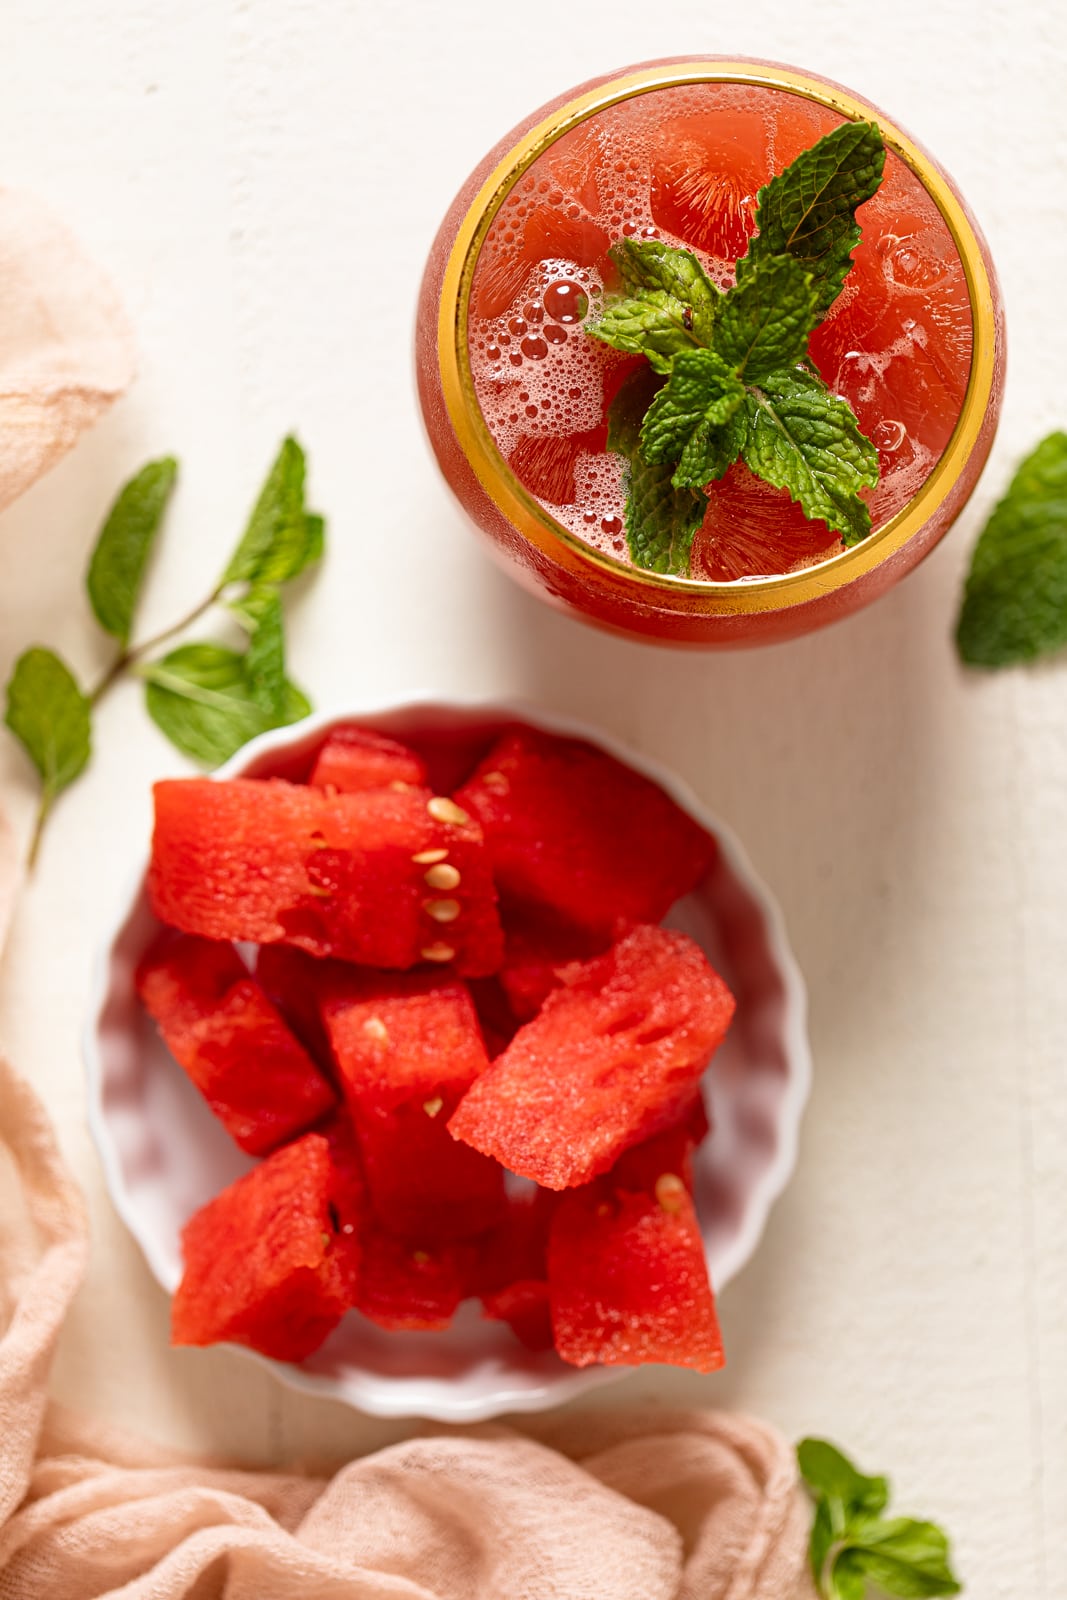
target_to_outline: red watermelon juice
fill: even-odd
[[[418,330],[420,388],[430,436],[446,475],[470,513],[524,581],[572,611],[619,630],[683,643],[730,644],[798,634],[864,604],[914,565],[946,530],[971,490],[992,440],[1003,377],[1003,330],[997,285],[980,235],[950,182],[924,153],[870,106],[829,84],[778,68],[704,60],[642,69],[575,92],[531,119],[486,159],[457,199],[434,246],[423,287]],[[627,539],[627,459],[608,447],[608,412],[614,397],[645,358],[610,348],[588,333],[620,286],[611,248],[621,239],[655,240],[693,252],[713,285],[728,291],[756,227],[758,190],[841,123],[875,119],[887,149],[882,185],[855,215],[863,233],[843,289],[811,339],[808,357],[831,391],[847,402],[878,456],[878,485],[864,490],[873,532],[850,550],[826,523],[809,519],[788,492],[758,478],[739,460],[713,484],[683,572],[646,572],[634,564]]]

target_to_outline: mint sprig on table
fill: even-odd
[[[58,795],[81,774],[91,757],[93,709],[119,679],[131,671],[145,680],[146,707],[154,722],[179,750],[207,766],[221,764],[258,733],[299,720],[310,712],[310,702],[287,677],[282,592],[284,586],[323,556],[325,521],[305,505],[306,459],[296,439],[284,439],[231,558],[209,595],[177,623],[141,643],[131,644],[131,633],[148,562],[177,480],[177,462],[171,457],[148,463],[119,492],[96,541],[85,581],[96,622],[118,643],[116,655],[95,686],[84,691],[58,653],[37,645],[20,655],[7,686],[6,722],[39,772],[41,792],[29,861],[34,861],[44,825]],[[160,655],[161,648],[185,632],[213,607],[227,611],[246,638],[242,647],[214,642],[182,643]]]
[[[859,492],[878,484],[878,456],[847,403],[831,391],[808,358],[809,336],[824,318],[844,284],[861,232],[854,213],[878,189],[884,169],[885,147],[875,123],[846,123],[814,144],[758,192],[755,235],[736,267],[736,284],[724,293],[713,284],[692,252],[654,240],[620,239],[609,251],[624,285],[587,333],[621,352],[646,356],[651,374],[635,373],[609,407],[609,446],[630,462],[625,523],[631,559],[645,570],[687,576],[692,539],[707,509],[710,487],[740,458],[755,475],[790,494],[810,520],[824,521],[849,547],[871,533],[870,513]]]
[[[885,1477],[864,1475],[834,1445],[824,1440],[809,1438],[797,1445],[798,1468],[816,1506],[808,1556],[817,1592],[825,1600],[865,1600],[866,1596],[889,1595],[911,1600],[960,1594],[961,1586],[952,1569],[949,1542],[943,1530],[932,1522],[884,1515],[890,1499],[890,1485]]]
[[[1045,438],[1019,466],[1006,493],[992,513],[975,546],[955,635],[960,655],[966,664],[990,669],[1025,662],[1067,646],[1067,433],[1056,431]]]

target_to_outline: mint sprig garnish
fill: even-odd
[[[118,642],[119,650],[92,690],[84,691],[65,662],[52,650],[34,646],[19,657],[8,685],[5,721],[37,769],[41,782],[37,818],[30,849],[31,865],[56,796],[83,772],[91,757],[93,709],[120,678],[132,672],[145,679],[146,707],[156,725],[181,751],[207,766],[224,761],[256,734],[306,717],[311,705],[286,675],[282,587],[323,555],[325,521],[305,507],[306,456],[295,438],[285,439],[273,463],[235,551],[211,594],[177,623],[135,646],[129,642],[147,564],[177,477],[177,464],[171,457],[149,463],[122,488],[96,540],[86,579],[90,603],[99,625]],[[224,608],[247,637],[242,649],[219,643],[183,643],[159,657],[158,651],[216,606]]]
[[[941,1527],[929,1521],[883,1517],[891,1495],[887,1478],[862,1474],[834,1445],[824,1440],[808,1438],[797,1445],[798,1468],[816,1506],[808,1553],[817,1592],[825,1600],[864,1600],[869,1595],[888,1595],[910,1600],[959,1594],[961,1587],[951,1567],[949,1540]]]
[[[880,184],[886,153],[876,123],[845,124],[826,136],[759,191],[755,234],[736,268],[736,283],[724,293],[713,284],[692,252],[654,240],[619,239],[610,250],[624,289],[607,300],[600,320],[586,331],[621,352],[645,356],[653,373],[667,381],[650,392],[642,422],[633,425],[634,390],[625,385],[609,411],[609,446],[628,460],[626,526],[631,559],[644,569],[687,576],[692,539],[706,512],[709,488],[740,458],[759,477],[790,494],[810,520],[823,521],[850,547],[871,533],[870,513],[860,494],[878,484],[879,458],[847,403],[831,391],[808,358],[808,341],[844,284],[860,233],[854,214]]]
[[[957,626],[957,645],[962,660],[970,666],[996,668],[1025,662],[1067,646],[1067,433],[1058,430],[1045,438],[1019,466],[1003,498],[994,509],[975,546]]]

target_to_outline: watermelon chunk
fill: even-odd
[[[522,1024],[536,1016],[550,993],[562,984],[561,969],[601,953],[608,941],[588,934],[583,930],[544,918],[511,916],[506,932],[504,960],[497,979],[505,995],[514,1018]]]
[[[462,1253],[449,1244],[411,1243],[374,1224],[365,1223],[361,1236],[361,1264],[356,1301],[357,1308],[376,1325],[391,1331],[439,1331],[448,1327],[463,1295]]]
[[[343,792],[355,792],[389,786],[404,788],[423,788],[427,783],[426,765],[417,754],[402,744],[376,732],[349,725],[344,725],[333,729],[319,753],[309,780],[311,785]]]
[[[332,796],[322,790],[282,781],[188,779],[164,781],[155,786],[156,820],[148,887],[157,916],[174,927],[209,938],[292,944],[314,955],[387,968],[407,968],[422,962],[451,965],[457,972],[484,976],[500,967],[502,939],[490,869],[479,826],[451,801],[422,791],[375,790]]]
[[[563,969],[563,985],[548,996],[539,1015],[516,1033],[510,1045],[471,1086],[448,1124],[452,1135],[547,1188],[560,1189],[582,1184],[608,1170],[623,1151],[675,1123],[691,1111],[698,1079],[724,1036],[734,1010],[733,996],[696,944],[680,932],[645,926],[636,928],[604,956]]]
[[[333,971],[345,971],[343,964],[315,958],[292,946],[277,944],[260,946],[256,952],[254,967],[255,978],[301,1042],[323,1068],[334,1075],[334,1063],[320,1009],[321,987]]]
[[[172,1342],[177,1345],[242,1344],[280,1360],[301,1362],[323,1342],[355,1298],[358,1254],[350,1242],[340,1243],[331,1210],[331,1164],[329,1142],[318,1134],[309,1134],[277,1151],[197,1212],[182,1231],[184,1275],[172,1303]]]
[[[498,887],[505,901],[540,907],[606,941],[615,936],[618,923],[658,922],[676,901],[701,881],[715,858],[716,842],[656,784],[589,744],[522,728],[502,736],[456,796],[458,803],[482,824]]]
[[[496,1162],[451,1139],[446,1123],[462,1097],[489,1064],[475,1009],[465,985],[430,974],[355,973],[332,981],[323,992],[322,1012],[360,1148],[363,1168],[375,1213],[388,1230],[431,1244],[477,1234],[495,1224],[504,1206],[503,1172]]]
[[[657,1361],[709,1373],[724,1365],[722,1342],[701,1237],[691,1198],[680,1176],[668,1168],[649,1185],[634,1186],[635,1174],[610,1175],[562,1196],[551,1225],[548,1252],[548,1286],[554,1341],[561,1358],[573,1365],[638,1365]]]
[[[136,977],[138,991],[170,1050],[240,1147],[252,1155],[264,1154],[313,1124],[335,1104],[335,1094],[258,983],[253,979],[231,945],[179,934],[156,944],[141,964]]]
[[[546,1255],[550,1222],[559,1198],[554,1192],[532,1186],[508,1197],[508,1212],[494,1230],[476,1242],[476,1253],[470,1269],[467,1290],[479,1294],[485,1318],[506,1322],[525,1347],[532,1350],[552,1349],[552,1330],[549,1316]]]
[[[515,1281],[504,1288],[482,1298],[483,1312],[486,1319],[505,1322],[523,1345],[532,1352],[553,1349],[554,1335],[550,1311],[549,1286],[544,1279]]]

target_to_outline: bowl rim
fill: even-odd
[[[455,713],[521,721],[547,732],[588,741],[661,786],[685,810],[714,834],[729,868],[757,904],[766,932],[768,949],[783,986],[781,1037],[788,1074],[778,1108],[775,1154],[751,1186],[736,1237],[720,1259],[716,1273],[716,1295],[746,1265],[758,1247],[772,1207],[789,1183],[798,1158],[800,1122],[813,1083],[806,986],[788,941],[782,911],[733,830],[718,818],[677,774],[597,726],[515,697],[415,694],[399,699],[373,696],[356,707],[329,706],[296,723],[258,735],[209,776],[221,780],[240,776],[259,758],[324,733],[337,723],[404,714]],[[501,1383],[481,1395],[454,1395],[452,1401],[416,1402],[415,1395],[422,1383],[445,1387],[440,1379],[382,1377],[369,1372],[353,1372],[342,1380],[273,1359],[242,1345],[221,1346],[251,1359],[296,1391],[345,1403],[369,1415],[387,1419],[423,1417],[442,1422],[475,1423],[511,1413],[544,1411],[636,1371],[628,1367],[588,1367],[550,1376],[540,1383],[511,1390]],[[102,931],[93,961],[82,1047],[87,1093],[87,1120],[111,1202],[138,1245],[154,1279],[169,1296],[176,1286],[156,1239],[130,1195],[104,1104],[105,1068],[100,1026],[110,998],[113,954],[144,888],[147,855],[124,880],[123,890]]]

